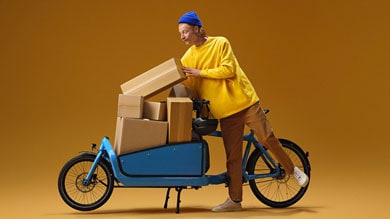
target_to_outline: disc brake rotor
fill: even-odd
[[[78,190],[84,193],[85,193],[89,192],[93,190],[95,186],[97,181],[96,180],[96,175],[94,174],[91,179],[89,183],[85,185],[83,182],[87,176],[88,173],[86,172],[83,173],[77,176],[76,181],[75,183]]]

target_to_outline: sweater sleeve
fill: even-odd
[[[236,64],[234,54],[229,42],[226,38],[222,38],[224,39],[216,49],[215,53],[218,58],[217,63],[218,61],[218,65],[214,68],[205,69],[201,70],[200,76],[204,78],[219,79],[233,78],[236,74]]]
[[[192,78],[191,77],[187,77],[187,79],[181,82],[184,86],[190,89],[194,89],[193,82]],[[186,52],[181,59],[181,62],[183,66],[187,66],[191,63],[189,63],[189,58],[188,58],[190,51],[191,50],[187,50]]]

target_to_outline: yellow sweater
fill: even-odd
[[[205,99],[210,101],[210,110],[215,118],[224,118],[241,111],[245,109],[259,101],[258,97],[255,90],[244,72],[240,67],[238,62],[234,55],[229,42],[225,37],[208,37],[207,41],[202,45],[198,47],[192,45],[186,52],[181,59],[183,66],[201,70],[201,78],[189,77],[183,82],[184,86],[194,90],[199,99]]]

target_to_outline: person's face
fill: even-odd
[[[190,24],[180,23],[182,24],[179,24],[178,28],[180,35],[181,40],[187,45],[194,45],[197,39],[197,33],[199,30],[199,28],[200,27],[188,25]]]

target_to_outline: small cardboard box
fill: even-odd
[[[122,117],[118,117],[117,120],[115,138],[114,149],[117,155],[120,155],[142,150],[147,149],[152,147],[166,144],[167,140],[167,133],[168,123],[161,121],[154,121],[142,119],[126,118]]]
[[[145,101],[144,103],[143,112],[143,118],[154,120],[165,121],[167,121],[167,105],[166,101],[156,102],[149,101]]]
[[[188,97],[190,98],[194,97],[194,93],[191,89],[187,88],[182,84],[175,84],[171,89],[169,95],[169,97]]]
[[[120,117],[140,118],[142,118],[143,112],[143,99],[145,99],[141,96],[136,96],[119,94],[118,101],[118,109],[117,116]]]
[[[175,58],[171,58],[163,63],[128,81],[120,85],[123,94],[130,95],[138,95],[143,96],[147,98],[156,94],[186,79],[186,75],[182,70],[182,66],[181,61]]]
[[[190,98],[180,97],[167,97],[168,123],[169,123],[168,130],[168,142],[171,143],[183,142],[187,141],[191,141],[192,137],[192,114],[193,104]]]

